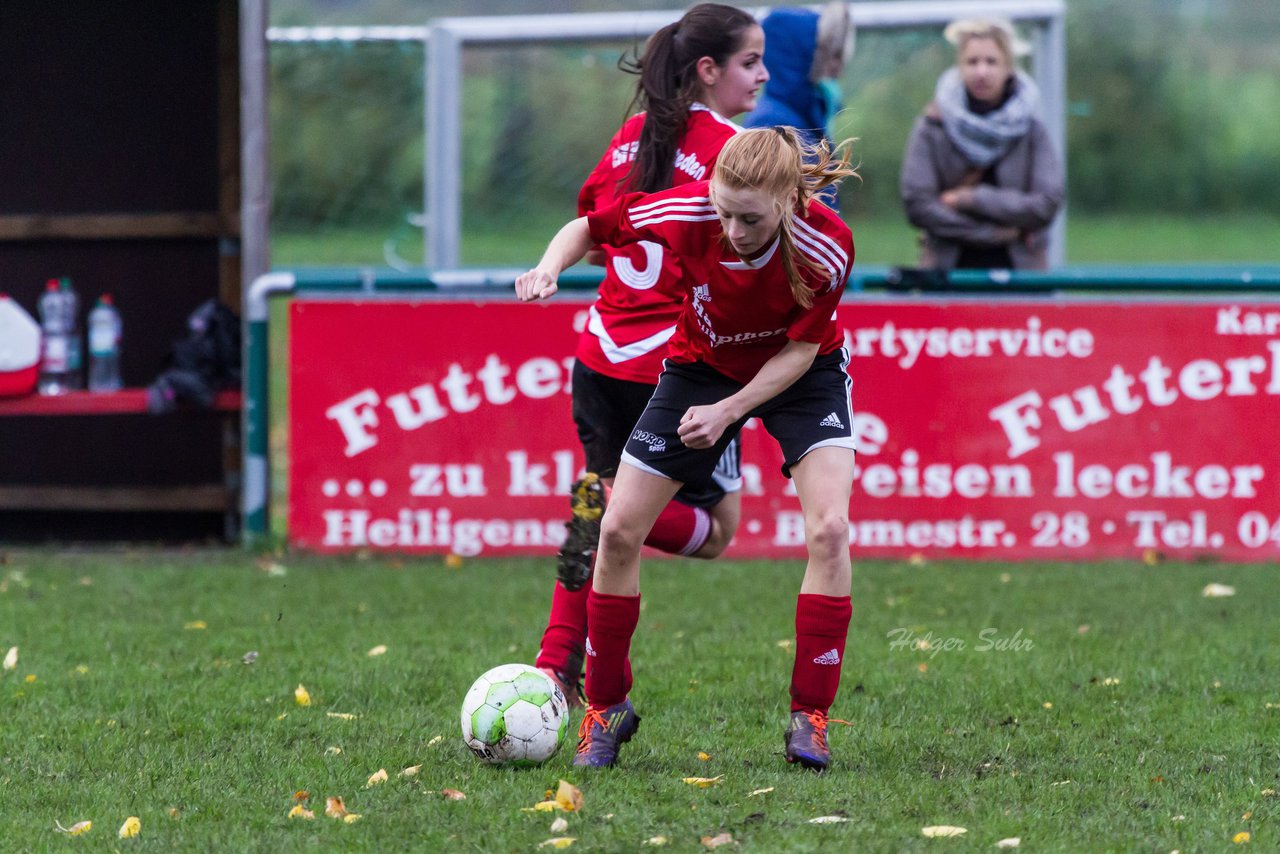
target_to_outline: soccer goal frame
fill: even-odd
[[[425,79],[424,258],[428,269],[452,269],[459,266],[461,233],[461,86],[463,49],[473,46],[556,44],[644,39],[682,14],[680,9],[665,11],[461,17],[431,19],[424,33],[426,45]],[[1044,122],[1065,166],[1066,72],[1065,30],[1066,0],[900,0],[896,2],[850,2],[851,21],[861,30],[940,26],[958,18],[998,16],[1033,26],[1031,72],[1041,90]],[[1059,267],[1065,259],[1065,206],[1053,224],[1049,262]],[[769,6],[750,9],[758,20],[769,12]]]

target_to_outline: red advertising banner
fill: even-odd
[[[859,453],[850,512],[850,547],[855,557],[951,557],[995,559],[1195,558],[1253,561],[1280,560],[1280,453],[1271,431],[1280,420],[1280,302],[1218,301],[853,298],[842,303],[838,317],[850,352]],[[316,551],[374,550],[475,555],[550,554],[562,541],[568,490],[583,462],[570,415],[569,382],[575,338],[585,320],[586,304],[558,298],[546,304],[417,300],[295,300],[290,313],[290,541]],[[803,527],[798,504],[773,440],[753,423],[744,432],[744,494],[742,527],[726,556],[804,559]]]

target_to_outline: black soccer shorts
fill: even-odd
[[[606,478],[615,477],[625,444],[655,389],[652,385],[608,377],[575,361],[572,377],[572,414],[585,455],[587,470]],[[729,493],[742,489],[740,443],[735,441],[726,445],[709,474],[686,481],[675,498],[685,504],[703,508],[714,507]]]
[[[854,449],[851,396],[852,382],[847,372],[848,354],[842,349],[817,357],[809,370],[784,391],[732,425],[711,449],[686,448],[678,436],[679,421],[691,406],[713,404],[740,390],[744,386],[702,363],[677,364],[668,359],[655,392],[627,442],[621,458],[626,462],[655,474],[686,483],[706,476],[749,418],[759,416],[766,430],[777,440],[784,454],[783,475],[790,478],[790,467],[815,448],[831,446]]]

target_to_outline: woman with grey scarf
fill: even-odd
[[[1046,269],[1048,228],[1063,201],[1064,183],[1060,160],[1038,115],[1039,97],[1034,81],[1015,67],[1015,58],[1026,50],[1007,22],[995,20],[956,21],[946,28],[945,37],[957,48],[957,63],[939,77],[934,98],[914,125],[906,147],[899,187],[909,221],[922,230],[920,267],[940,269],[969,268]]]

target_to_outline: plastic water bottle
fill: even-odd
[[[89,364],[88,375],[88,387],[90,392],[109,392],[119,390],[123,386],[120,365],[120,348],[122,333],[122,320],[110,294],[103,294],[88,315]]]
[[[69,277],[64,276],[58,281],[64,297],[69,320],[67,360],[68,372],[68,388],[75,390],[84,389],[84,359],[79,316],[79,298]]]
[[[69,306],[57,280],[49,279],[38,303],[42,338],[40,367],[37,386],[38,392],[43,395],[57,395],[71,390],[69,360],[70,320]]]

